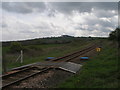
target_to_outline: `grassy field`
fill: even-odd
[[[37,62],[46,61],[44,60],[48,57],[57,57],[64,56],[64,55],[72,52],[77,51],[88,46],[89,46],[95,42],[97,41],[95,40],[78,40],[74,41],[70,42],[72,43],[56,44],[48,44],[32,45],[27,45],[23,47],[30,49],[29,50],[29,52],[24,52],[24,57],[23,55],[24,60],[23,58],[24,62],[21,64],[20,62],[16,62],[16,60],[17,58],[20,53],[8,53],[10,49],[10,46],[5,47],[1,48],[3,49],[3,52],[5,52],[5,56],[7,69],[9,69],[23,65],[29,64]]]
[[[103,43],[102,51],[94,57],[92,57],[92,59],[85,64],[80,72],[72,77],[71,76],[70,78],[56,87],[60,88],[117,88],[118,86],[118,55],[117,50],[118,52],[116,45],[113,43],[107,41]]]

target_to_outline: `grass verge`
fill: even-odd
[[[66,54],[77,51],[81,49],[91,45],[92,44],[94,44],[92,43],[97,41],[93,40],[94,41],[78,41],[66,44],[55,44],[39,45],[33,45],[23,46],[28,48],[32,47],[33,49],[33,47],[38,49],[38,50],[34,50],[27,52],[29,53],[24,53],[23,59],[24,59],[23,63],[21,65],[20,62],[16,62],[16,60],[19,54],[17,54],[7,53],[9,51],[9,47],[3,47],[3,51],[6,52],[6,64],[8,70],[12,68],[17,67],[19,66],[33,63],[38,62],[44,61],[47,57],[60,57],[65,55]],[[40,50],[39,49],[42,49],[42,51]]]
[[[114,47],[106,42],[103,47],[101,52],[94,57],[91,58],[93,59],[89,61],[85,64],[80,72],[72,77],[69,78],[69,79],[57,86],[57,88],[118,88],[118,63],[117,48]]]

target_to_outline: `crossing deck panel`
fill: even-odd
[[[83,66],[81,64],[71,63],[73,62],[68,62],[64,64],[59,67],[61,69],[74,73],[75,73]]]
[[[68,71],[72,73],[76,73],[82,66],[81,64],[77,64],[72,62],[54,62],[46,61],[48,62],[44,61],[46,62],[40,62],[26,65],[12,69],[13,70],[14,70],[26,67],[34,65],[48,66],[55,66],[55,67],[63,70]]]

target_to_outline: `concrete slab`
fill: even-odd
[[[81,64],[71,63],[73,62],[68,62],[64,64],[59,67],[60,69],[71,72],[71,73],[75,73],[83,66]]]
[[[55,66],[55,67],[63,70],[68,71],[72,73],[76,73],[82,66],[81,64],[77,64],[72,62],[56,62],[47,61],[43,62],[39,62],[31,64],[25,65],[20,67],[14,68],[11,70],[15,70],[24,68],[30,66],[35,66],[33,65],[37,66],[35,65],[46,66]]]

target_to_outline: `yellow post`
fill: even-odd
[[[101,51],[101,48],[96,48],[96,51],[99,52]]]

